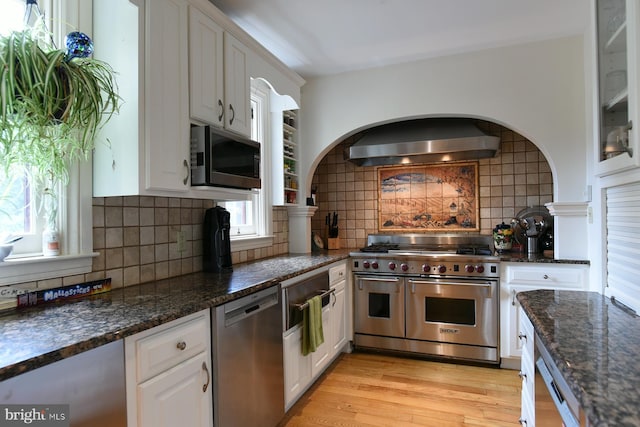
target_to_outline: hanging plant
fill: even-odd
[[[0,36],[0,163],[6,174],[15,166],[28,166],[34,185],[45,194],[51,191],[57,183],[67,184],[69,175],[69,166],[79,160],[86,159],[94,146],[94,140],[99,127],[117,111],[120,100],[114,78],[114,71],[107,63],[87,57],[92,53],[93,47],[90,39],[82,33],[72,33],[67,36],[67,50],[57,49],[42,41],[51,39],[50,35],[41,38],[32,29]]]

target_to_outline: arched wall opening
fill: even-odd
[[[496,157],[476,160],[478,167],[479,233],[489,235],[496,224],[507,223],[521,210],[533,206],[540,206],[553,201],[554,189],[553,168],[544,153],[531,141],[516,131],[495,122],[478,119],[476,125],[487,133],[501,138],[500,150]],[[381,232],[380,222],[378,170],[385,166],[358,166],[344,159],[344,150],[352,144],[362,128],[331,144],[314,162],[315,167],[309,179],[311,189],[315,190],[318,210],[312,219],[311,230],[321,235],[325,234],[325,217],[335,211],[340,219],[339,236],[344,247],[354,248],[365,246],[368,234]]]

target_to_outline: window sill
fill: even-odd
[[[257,236],[248,236],[231,238],[231,248],[232,252],[255,249],[272,246],[273,245],[274,237],[272,236]]]
[[[45,257],[41,256],[33,257],[23,257],[7,258],[4,262],[0,262],[0,285],[7,285],[81,274],[91,273],[93,257],[98,253],[90,253],[88,254],[66,255],[51,257]]]

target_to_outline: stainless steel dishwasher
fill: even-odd
[[[282,307],[280,297],[280,288],[279,284],[214,308],[215,312],[212,318],[214,371],[213,376],[214,426],[219,427],[256,426],[274,427],[284,417],[284,385],[282,323]]]

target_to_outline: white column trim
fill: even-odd
[[[552,202],[544,204],[547,208],[552,216],[587,216],[589,203],[587,202]]]

